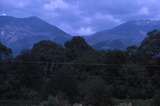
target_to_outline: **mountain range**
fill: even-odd
[[[59,44],[63,44],[66,41],[71,38],[70,34],[68,34],[55,26],[51,25],[37,17],[18,18],[17,18],[9,16],[0,16],[0,42],[1,42],[9,47],[13,49],[14,52],[19,52],[23,49],[26,49],[32,47],[33,44],[41,40],[52,40]]]
[[[129,46],[134,45],[139,45],[144,39],[147,35],[147,33],[155,29],[160,29],[160,21],[154,20],[135,20],[133,21],[129,21],[117,26],[117,27],[112,28],[112,29],[101,31],[87,37],[86,38],[86,39],[91,45],[97,49],[124,49]]]
[[[9,47],[13,49],[14,52],[18,53],[23,49],[32,48],[33,44],[41,40],[51,40],[59,44],[63,44],[68,40],[72,38],[72,36],[55,26],[48,23],[37,17],[17,18],[9,16],[0,16],[0,42],[1,42]],[[151,31],[155,29],[160,29],[160,21],[154,20],[155,21],[147,20],[135,20],[133,21],[129,21],[115,27],[111,29],[98,32],[95,33],[89,36],[84,36],[87,42],[95,48],[98,49],[124,49],[129,46],[132,45],[136,45],[140,44],[147,34],[147,32]]]

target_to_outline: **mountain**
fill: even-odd
[[[93,48],[106,50],[109,49],[120,49],[125,48],[125,45],[119,40],[114,40],[112,41],[104,41],[94,44],[96,45],[92,45],[93,47]]]
[[[132,21],[129,21],[118,26],[113,28],[113,29],[101,31],[87,37],[86,38],[87,41],[96,48],[101,49],[115,49],[119,48],[120,49],[124,49],[129,46],[133,45],[137,45],[141,43],[142,41],[146,36],[147,32],[151,31],[155,29],[160,29],[160,21],[153,20],[155,21],[149,20],[136,20]]]
[[[66,41],[71,38],[71,36],[58,28],[55,26],[51,25],[37,17],[18,18],[17,18],[9,16],[0,16],[0,42],[1,42],[9,47],[13,49],[14,52],[19,52],[23,49],[29,48],[33,46],[33,44],[41,40],[52,40],[59,44],[63,44]]]

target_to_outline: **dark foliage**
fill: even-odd
[[[112,98],[131,99],[139,98],[144,99],[155,97],[155,103],[157,100],[156,91],[160,90],[160,82],[159,84],[160,76],[160,67],[159,48],[155,51],[154,47],[159,47],[159,41],[157,38],[160,37],[159,32],[153,32],[149,33],[149,37],[145,39],[140,47],[133,46],[129,47],[126,51],[113,50],[103,51],[99,51],[95,50],[90,46],[86,43],[84,39],[80,37],[73,37],[73,39],[65,43],[64,47],[57,44],[51,41],[41,41],[35,44],[31,50],[25,50],[15,58],[7,58],[1,59],[0,68],[0,99],[25,99],[32,100],[36,99],[40,100],[43,99],[47,99],[49,95],[57,96],[58,94],[64,94],[60,96],[65,99],[67,98],[70,102],[84,102],[84,104],[91,104],[95,106],[103,106],[106,104],[112,104]],[[0,54],[3,54],[7,56],[11,56],[11,50],[4,46],[5,45],[0,45]],[[153,40],[156,38],[157,40]],[[156,44],[156,46],[152,45]]]

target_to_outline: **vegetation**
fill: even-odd
[[[134,46],[128,47],[127,51],[114,50],[102,51],[98,51],[94,49],[86,43],[84,39],[80,37],[74,37],[69,41],[65,43],[64,47],[55,43],[51,41],[41,41],[37,43],[29,50],[25,50],[21,52],[18,56],[12,57],[11,50],[0,43],[0,100],[8,99],[31,100],[48,100],[47,105],[59,106],[62,102],[67,104],[80,103],[87,105],[98,106],[109,106],[113,104],[115,98],[120,99],[153,99],[153,104],[159,105],[159,95],[156,93],[159,92],[160,86],[160,71],[160,59],[159,55],[160,51],[159,40],[154,40],[160,38],[160,32],[155,31],[149,33],[149,37],[145,39],[139,47]]]

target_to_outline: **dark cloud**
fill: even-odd
[[[111,28],[121,23],[129,20],[142,19],[159,19],[160,17],[159,12],[160,14],[160,8],[158,0],[1,0],[0,3],[0,10],[1,14],[6,15],[3,13],[5,13],[12,16],[21,17],[33,16],[34,15],[39,17],[61,28],[65,31],[72,34],[90,34],[95,32],[98,31]]]

